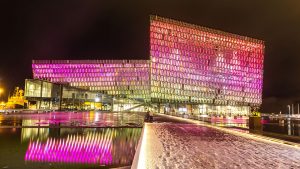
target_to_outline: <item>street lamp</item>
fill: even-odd
[[[95,99],[95,102],[99,102],[100,100],[99,96],[98,98],[97,96]]]
[[[100,102],[100,98],[97,96],[96,98],[95,96],[94,103],[94,110],[96,110],[96,103],[99,102]]]

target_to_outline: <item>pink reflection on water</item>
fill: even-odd
[[[107,165],[112,164],[112,156],[111,152],[112,144],[112,133],[108,134],[102,135],[98,133],[89,133],[84,136],[74,135],[70,135],[65,139],[59,139],[49,138],[46,142],[42,142],[38,141],[30,142],[27,150],[25,156],[25,161],[44,162],[54,162],[71,163],[94,164]]]
[[[228,117],[225,118],[221,117],[211,117],[211,123],[220,123],[235,124],[245,124],[247,123],[247,119],[249,118],[243,117],[232,118]]]
[[[143,115],[139,115],[138,117],[130,119],[122,119],[122,116],[127,116],[128,114],[124,113],[121,117],[119,114],[112,113],[94,112],[52,112],[48,113],[41,113],[39,114],[35,113],[13,114],[5,115],[3,119],[0,121],[5,123],[0,123],[2,127],[3,126],[8,125],[6,126],[12,125],[33,126],[90,126],[114,126],[119,124],[120,121],[123,124],[127,123],[131,121],[141,123],[143,120]],[[14,121],[18,121],[19,119],[19,124],[13,124],[8,122]]]

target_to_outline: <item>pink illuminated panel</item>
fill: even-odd
[[[223,32],[193,25],[155,16],[151,16],[150,29],[150,47],[151,69],[151,98],[155,101],[177,101],[201,103],[213,103],[219,105],[245,105],[260,106],[262,99],[263,61],[264,53],[264,44],[262,41],[246,37]]]
[[[48,139],[46,143],[40,142],[39,141],[31,142],[30,143],[25,156],[25,161],[46,162],[76,163],[91,164],[111,165],[113,160],[111,152],[112,150],[112,135],[108,135],[111,137],[104,137],[99,134],[91,133],[86,136],[71,135],[64,139],[54,139],[52,138]]]
[[[75,87],[79,87],[87,89],[94,91],[104,91],[111,95],[126,95],[133,98],[145,98],[149,97],[150,88],[149,73],[149,61],[145,60],[34,60],[32,65],[33,73],[33,77],[39,79],[44,79],[48,80],[52,82],[63,83],[67,83]]]

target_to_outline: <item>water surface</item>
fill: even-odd
[[[135,152],[141,133],[143,121],[143,114],[139,113],[114,113],[92,112],[83,112],[79,113],[69,112],[51,112],[53,113],[34,114],[36,113],[26,114],[18,114],[0,115],[0,168],[37,168],[41,169],[56,168],[106,168],[130,166],[133,160]]]

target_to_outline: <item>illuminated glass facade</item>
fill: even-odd
[[[32,65],[33,73],[33,77],[37,79],[43,79],[48,80],[55,83],[64,83],[68,84],[73,87],[77,87],[100,92],[111,95],[126,96],[129,98],[143,99],[147,101],[150,97],[149,64],[149,60],[34,60]]]
[[[210,112],[213,114],[220,111],[230,113],[236,109],[229,106],[235,106],[239,107],[235,112],[244,112],[241,114],[248,114],[251,107],[259,107],[262,101],[263,66],[264,52],[264,42],[259,40],[181,22],[156,16],[150,16],[150,60],[50,60],[46,61],[34,60],[32,65],[34,78],[45,79],[52,82],[67,83],[72,86],[105,93],[112,95],[125,95],[129,98],[140,98],[153,103],[164,103],[177,104],[177,108],[182,104],[191,104],[187,109],[190,110],[197,109],[200,114],[205,109],[206,113]]]
[[[109,99],[94,91],[87,90],[68,86],[69,85],[61,85],[54,83],[37,79],[25,79],[25,88],[24,95],[29,102],[31,106],[28,108],[37,109],[59,109],[59,107],[65,109],[71,109],[73,108],[83,109],[85,110],[91,107],[83,103],[88,103],[95,102],[95,98],[101,98],[101,103],[109,103],[110,101]],[[60,103],[60,98],[62,102]]]
[[[218,105],[242,105],[259,106],[262,101],[263,63],[264,49],[264,44],[262,41],[246,37],[223,32],[173,20],[155,16],[151,16],[150,21],[150,48],[151,70],[151,97],[153,101],[164,102],[173,102],[204,103]]]

